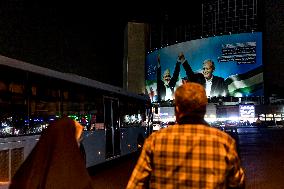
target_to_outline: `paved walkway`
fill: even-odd
[[[240,153],[242,164],[245,169],[246,173],[246,189],[284,189],[284,129],[265,129],[258,132],[246,134],[239,134],[240,148]]]

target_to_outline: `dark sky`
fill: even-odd
[[[123,38],[125,27],[128,21],[148,22],[152,23],[165,21],[165,17],[168,21],[181,22],[191,20],[194,14],[189,10],[194,10],[194,6],[188,7],[185,12],[180,6],[174,6],[170,5],[166,6],[147,4],[147,1],[137,1],[128,4],[124,3],[117,4],[107,1],[98,4],[94,2],[64,1],[56,2],[48,1],[2,0],[0,4],[0,54],[13,58],[19,59],[27,62],[62,71],[71,72],[79,74],[105,82],[120,86],[122,85]],[[109,74],[111,77],[105,77]]]

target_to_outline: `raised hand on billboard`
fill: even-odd
[[[184,52],[180,52],[178,56],[178,62],[184,63],[183,62],[185,61],[185,57],[183,53]]]
[[[159,53],[157,57],[158,67],[160,67],[160,55]]]

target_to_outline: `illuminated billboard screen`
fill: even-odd
[[[253,105],[240,105],[239,107],[240,117],[243,118],[255,118],[255,106]]]
[[[175,122],[175,114],[174,107],[160,107],[160,116],[161,122],[165,123],[174,122]]]
[[[252,96],[263,96],[263,76],[262,53],[262,33],[258,32],[248,33],[218,36],[188,41],[169,46],[154,51],[146,55],[146,89],[152,101],[167,100],[173,99],[173,93],[176,87],[187,81],[198,82],[204,86],[208,97],[221,96],[247,97]]]

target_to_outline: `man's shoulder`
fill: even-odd
[[[162,135],[167,135],[170,133],[172,134],[177,133],[194,132],[192,131],[198,132],[213,133],[220,136],[226,136],[230,137],[230,135],[223,131],[217,128],[204,124],[184,124],[178,125],[180,124],[174,124],[176,125],[171,125],[165,128],[163,128],[159,130],[152,133],[151,135],[155,137]]]
[[[204,75],[203,74],[199,72],[195,72],[195,76],[201,77],[204,78]]]
[[[221,140],[229,140],[229,141],[233,139],[229,134],[217,128],[207,125],[199,124],[201,125],[188,125],[190,129],[201,134],[203,134],[210,137],[215,138],[219,138]]]
[[[217,140],[223,143],[228,143],[226,144],[233,143],[235,142],[235,139],[229,134],[224,131],[221,130],[217,128],[211,127],[208,128],[211,130],[211,134],[213,134],[209,136],[211,136]]]
[[[184,134],[188,133],[199,132],[218,133],[220,135],[227,135],[226,133],[216,128],[209,126],[205,124],[174,124],[176,125],[171,125],[165,128],[160,129],[160,130],[153,133],[153,134],[155,137],[163,135],[169,135],[167,134],[171,133],[171,135],[176,134],[180,134],[180,133]]]
[[[176,125],[170,125],[166,127],[152,133],[151,136],[153,138],[164,136],[167,136],[170,132],[171,134],[178,133],[179,133],[181,128],[180,125],[174,124]]]
[[[199,83],[205,83],[206,80],[205,79],[203,74],[198,72],[196,73],[194,73],[194,80]]]
[[[213,79],[220,81],[224,81],[224,78],[219,76],[216,76],[214,75]]]
[[[175,124],[177,125],[172,125],[155,132],[151,134],[148,138],[148,143],[154,143],[158,142],[159,143],[166,140],[176,138],[174,139],[196,138],[196,137],[203,140],[211,141],[215,141],[219,143],[221,143],[225,145],[229,145],[235,143],[235,139],[227,133],[216,128],[207,125],[199,124],[185,124],[181,125]]]

